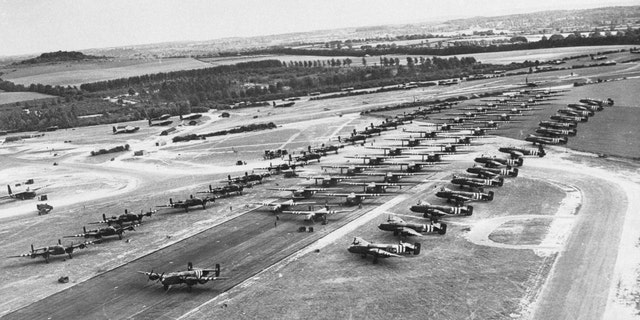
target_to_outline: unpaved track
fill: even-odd
[[[613,271],[618,253],[618,248],[628,202],[624,191],[615,183],[590,175],[588,171],[581,171],[567,167],[555,169],[543,169],[540,174],[549,178],[565,177],[565,182],[575,185],[583,191],[583,202],[571,235],[568,239],[537,302],[532,319],[601,319],[605,309],[612,278]]]

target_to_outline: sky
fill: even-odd
[[[405,0],[0,0],[0,56],[38,53],[62,50],[75,50],[188,40],[209,40],[228,37],[243,37],[350,27],[422,22],[478,16],[494,16],[550,10],[580,9],[619,5],[639,5],[636,0]]]

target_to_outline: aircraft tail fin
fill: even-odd
[[[421,251],[421,243],[417,242],[414,245],[414,249],[413,254],[415,255],[419,255]]]
[[[467,215],[471,216],[473,212],[474,209],[473,206],[469,205],[467,206],[468,210],[468,214]]]
[[[220,266],[221,265],[217,264],[215,266],[215,276],[218,277],[220,276]]]
[[[112,129],[113,133],[116,133],[117,131],[115,126],[113,126]]]
[[[188,262],[188,265],[187,270],[189,271],[193,270],[193,266],[192,262]]]
[[[441,222],[440,227],[438,231],[438,234],[442,235],[446,234],[447,229],[447,225],[446,223],[442,223]]]
[[[11,197],[12,194],[12,191],[9,184],[8,186],[7,184],[8,193]]]
[[[489,191],[488,193],[488,197],[487,199],[488,201],[492,201],[494,197],[494,193],[493,191]]]
[[[543,146],[540,145],[538,148],[538,155],[539,157],[543,157],[547,154],[546,153],[544,149]]]
[[[498,181],[499,181],[498,186],[503,186],[504,182],[504,178],[502,177],[500,177]]]

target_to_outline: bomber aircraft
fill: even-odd
[[[345,156],[345,158],[361,159],[365,162],[369,161],[368,162],[368,165],[378,165],[385,164],[385,161],[389,159],[406,158],[408,157],[406,156],[373,156],[375,155],[369,156],[370,155],[361,156],[355,155],[357,156]]]
[[[539,127],[541,128],[537,128],[535,132],[542,135],[552,137],[574,136],[578,133],[577,132],[575,128],[563,129],[559,129],[544,127]]]
[[[493,157],[481,156],[474,159],[475,162],[483,164],[487,167],[491,167],[493,168],[505,166],[517,167],[523,165],[524,159],[522,158],[510,159],[506,159],[498,158],[494,156]]]
[[[556,111],[558,112],[556,113],[564,114],[569,116],[588,117],[593,116],[595,115],[594,111],[588,110],[567,109],[560,109]]]
[[[222,180],[222,182],[232,182],[245,184],[247,186],[252,186],[252,184],[257,183],[259,183],[258,184],[262,182],[263,178],[271,176],[270,175],[270,173],[261,173],[257,174],[257,173],[248,174],[248,172],[245,172],[245,175],[237,176],[233,177],[229,175],[227,180]]]
[[[318,147],[311,150],[315,153],[323,154],[321,155],[326,156],[328,152],[334,152],[337,154],[339,149],[344,148],[344,145],[325,145],[324,143],[320,146],[322,147]]]
[[[545,157],[546,153],[543,147],[541,146],[540,146],[536,149],[532,149],[521,147],[501,147],[498,149],[500,152],[509,153],[512,159],[513,158],[519,158],[527,155],[532,156]]]
[[[486,186],[502,186],[504,182],[504,177],[495,177],[491,179],[481,179],[465,177],[459,177],[454,175],[451,181],[451,183],[458,185],[462,188],[462,187],[467,186],[470,188],[480,188]]]
[[[169,204],[165,205],[157,206],[157,207],[180,208],[184,208],[186,213],[189,211],[189,207],[196,206],[202,206],[202,210],[206,209],[206,202],[215,202],[215,198],[208,198],[200,199],[202,198],[193,197],[193,195],[190,195],[190,198],[186,199],[186,200],[174,202],[171,197],[169,200]]]
[[[118,226],[110,226],[103,228],[92,230],[87,230],[86,227],[83,227],[83,233],[70,236],[64,236],[64,238],[68,238],[79,237],[101,239],[104,237],[117,236],[121,241],[123,233],[127,230],[133,231],[137,225],[132,225],[124,226],[120,225]]]
[[[233,192],[237,195],[241,195],[245,185],[239,184],[228,183],[230,184],[219,187],[213,188],[212,185],[209,185],[209,190],[205,191],[197,192],[200,193],[207,193],[215,195],[219,197],[225,197],[231,195]]]
[[[595,105],[583,103],[580,103],[576,104],[569,104],[566,106],[572,109],[583,111],[593,111],[593,112],[605,110],[604,109],[601,105]]]
[[[0,197],[0,199],[12,199],[25,200],[32,199],[36,197],[36,191],[42,188],[43,187],[32,189],[28,188],[24,191],[14,193],[11,188],[10,185],[7,185],[8,192],[8,196]]]
[[[607,98],[606,100],[590,98],[582,98],[584,99],[580,99],[579,102],[590,104],[598,105],[603,106],[613,106],[614,104],[614,100],[610,98]]]
[[[318,192],[330,191],[336,189],[322,188],[321,188],[299,187],[301,188],[268,188],[268,190],[283,191],[288,191],[292,192],[293,196],[294,199],[298,198],[309,198],[311,197]]]
[[[529,134],[525,139],[525,141],[528,141],[533,143],[534,145],[551,144],[557,145],[558,144],[565,144],[568,142],[568,138],[566,136],[557,138],[536,136],[537,135]]]
[[[401,254],[412,254],[417,255],[420,253],[421,245],[420,243],[413,244],[405,242],[401,242],[398,244],[378,244],[369,242],[359,237],[355,237],[348,249],[349,252],[357,254],[361,254],[364,259],[368,255],[373,256],[373,262],[374,264],[378,263],[378,258],[401,257]]]
[[[345,180],[354,179],[354,176],[308,176],[305,178],[310,179],[314,179],[316,185],[318,184],[318,180],[322,180],[321,186],[325,187],[337,186],[340,181]]]
[[[401,178],[409,176],[415,176],[420,175],[419,173],[407,172],[364,172],[356,175],[367,176],[380,176],[384,177],[382,182],[389,183],[397,183],[399,182]]]
[[[126,126],[113,126],[112,130],[114,135],[115,134],[128,133],[132,133],[136,132],[141,128],[128,125]]]
[[[518,177],[518,168],[510,168],[512,167],[504,168],[490,168],[478,166],[474,165],[474,166],[465,170],[469,173],[476,174],[480,177],[489,178],[493,178],[497,176],[514,177]]]
[[[490,191],[486,193],[484,191],[476,192],[455,191],[443,187],[440,191],[436,192],[436,197],[447,199],[447,202],[453,202],[460,205],[468,201],[492,201],[494,197],[494,192]]]
[[[587,122],[589,118],[587,117],[577,116],[557,115],[553,115],[549,117],[552,120],[556,120],[556,121],[573,123],[582,122]]]
[[[377,165],[369,165],[347,166],[339,166],[325,165],[320,167],[323,169],[330,168],[336,169],[340,169],[340,173],[343,174],[343,173],[347,175],[348,176],[352,176],[358,173],[361,173],[365,171],[365,169],[379,168],[383,166]],[[346,170],[346,172],[343,171]]]
[[[322,218],[324,224],[326,223],[328,215],[344,212],[348,212],[351,210],[330,210],[326,204],[323,208],[316,210],[300,210],[298,211],[294,210],[290,211],[286,210],[281,211],[281,213],[285,214],[302,215],[306,216],[304,220],[309,221],[317,220],[318,218]]]
[[[67,254],[71,260],[73,251],[77,248],[82,249],[86,248],[88,245],[100,243],[100,240],[93,241],[89,241],[81,243],[75,244],[71,244],[66,246],[62,245],[60,238],[58,244],[51,246],[36,248],[31,244],[31,252],[16,256],[10,256],[13,257],[28,257],[35,258],[39,256],[43,257],[48,264],[51,255],[62,255]]]
[[[419,201],[417,204],[410,207],[410,211],[418,213],[422,213],[425,218],[437,219],[443,216],[468,216],[472,215],[473,211],[473,206],[469,205],[455,206],[433,205],[427,202]]]
[[[258,203],[254,203],[261,206],[267,206],[269,207],[271,211],[277,212],[281,212],[293,206],[302,205],[315,204],[315,202],[297,202],[292,199],[283,202],[265,201]]]
[[[105,223],[109,225],[114,224],[121,225],[125,223],[134,223],[134,222],[138,224],[142,223],[142,220],[144,216],[150,217],[158,211],[156,210],[151,210],[145,213],[141,210],[140,214],[129,213],[127,209],[125,209],[125,213],[121,215],[117,216],[112,216],[107,218],[105,214],[102,215],[103,219],[102,221],[88,223],[91,224],[103,224]]]
[[[363,186],[364,188],[363,192],[368,193],[382,193],[386,192],[387,188],[390,187],[397,187],[402,188],[402,186],[407,186],[410,184],[390,183],[368,182],[345,182],[346,185]]]
[[[357,193],[351,192],[353,193],[329,193],[321,194],[321,196],[334,197],[342,197],[346,198],[345,205],[349,206],[350,205],[358,205],[362,203],[364,199],[368,198],[381,196],[385,196],[385,194],[365,193]]]
[[[417,223],[409,223],[397,217],[391,217],[390,215],[386,222],[380,224],[378,228],[384,231],[393,231],[395,236],[423,236],[422,232],[423,233],[437,233],[441,235],[445,234],[448,226],[444,223],[419,224]]]
[[[204,284],[210,281],[228,279],[226,278],[220,277],[220,265],[216,264],[214,269],[203,269],[193,268],[193,265],[190,261],[186,271],[165,273],[154,273],[153,270],[149,272],[138,271],[138,273],[145,274],[149,280],[161,282],[165,290],[169,290],[172,285],[182,284],[186,284],[190,290],[193,285],[200,284]]]
[[[548,127],[552,128],[561,129],[576,128],[577,126],[577,122],[566,122],[546,121],[540,121],[539,124],[540,127]]]

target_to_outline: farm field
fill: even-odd
[[[197,60],[189,58],[172,58],[173,59],[150,60],[131,60],[107,61],[103,60],[92,62],[70,63],[51,64],[32,66],[27,67],[21,66],[7,66],[3,69],[0,69],[3,73],[2,78],[18,84],[29,85],[33,83],[39,83],[47,85],[74,86],[79,86],[80,84],[156,73],[205,68],[211,66]]]
[[[526,60],[533,61],[537,60],[542,61],[561,59],[565,57],[575,56],[587,53],[595,54],[597,52],[625,49],[633,47],[629,45],[622,45],[618,46],[597,46],[575,47],[556,48],[531,50],[523,50],[503,52],[481,53],[476,54],[460,55],[457,57],[473,57],[484,63],[501,64],[508,64],[512,62],[522,62]]]
[[[5,104],[9,104],[17,102],[33,101],[43,99],[54,98],[56,97],[40,93],[30,92],[6,92],[0,91],[0,105]]]

